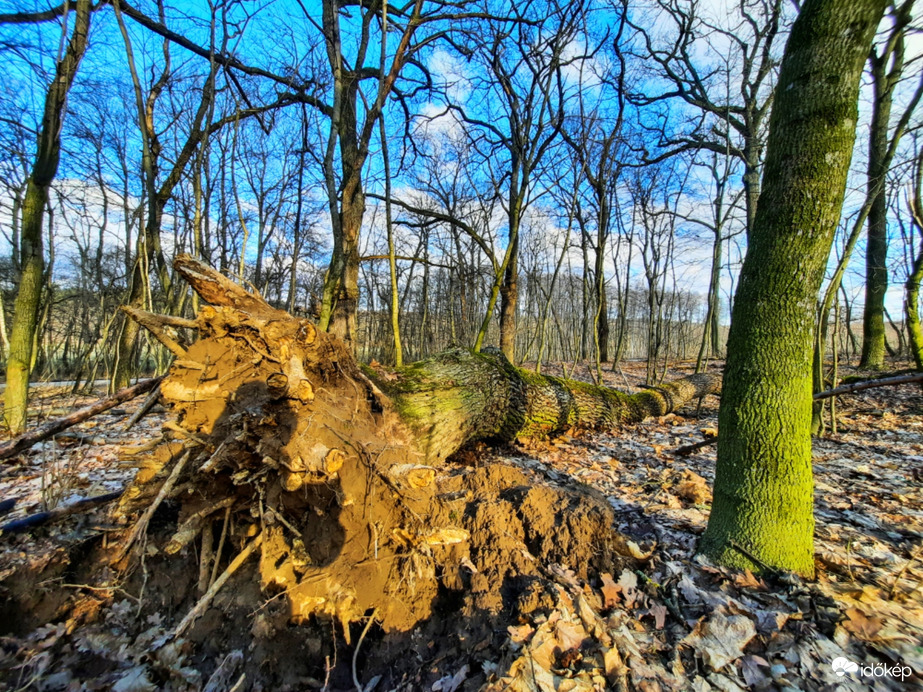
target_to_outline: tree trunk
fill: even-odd
[[[175,408],[178,424],[168,427],[176,435],[140,461],[140,472],[116,513],[127,517],[169,497],[180,505],[177,531],[163,550],[175,553],[194,540],[212,512],[230,507],[238,530],[262,537],[259,573],[263,589],[285,593],[295,622],[322,615],[346,624],[361,619],[374,607],[385,630],[406,629],[430,614],[438,587],[473,593],[496,586],[460,570],[491,553],[484,542],[496,541],[494,523],[486,519],[487,504],[511,508],[511,492],[529,495],[526,477],[499,470],[459,474],[443,461],[469,441],[552,435],[573,428],[608,428],[667,412],[717,389],[718,378],[700,375],[631,396],[589,384],[538,375],[514,367],[499,350],[479,353],[458,348],[394,371],[360,369],[341,340],[265,303],[196,259],[181,255],[174,265],[206,303],[196,317],[200,338],[173,366],[161,385],[162,396]],[[521,507],[556,507],[564,523],[586,519],[592,526],[590,541],[539,535],[530,525],[521,529],[539,563],[569,559],[585,574],[588,562],[613,561],[625,544],[612,529],[613,518],[605,500],[566,490],[543,490]],[[119,565],[139,531],[132,529],[114,556]],[[495,531],[513,531],[506,515]],[[521,561],[516,571],[536,569]],[[483,484],[476,489],[469,484],[482,477]]]
[[[734,303],[719,420],[720,434],[713,507],[700,550],[722,564],[764,570],[768,567],[813,576],[813,485],[811,461],[811,363],[815,322],[815,305],[842,204],[855,133],[859,83],[874,33],[885,7],[885,0],[806,0],[794,25],[783,59],[770,126],[763,186]]]
[[[919,302],[920,287],[923,282],[923,237],[918,248],[911,247],[912,265],[905,284],[905,314],[908,331],[909,347],[917,369],[923,372],[923,326],[920,319]],[[919,233],[923,234],[923,157],[918,157],[914,167],[914,182],[908,202],[908,207],[913,225]]]
[[[26,194],[22,209],[22,223],[19,260],[21,269],[10,334],[10,350],[6,372],[7,387],[4,398],[4,419],[11,432],[16,435],[25,429],[28,403],[28,389],[33,360],[44,270],[43,221],[50,186],[56,176],[60,154],[60,135],[69,91],[86,48],[92,8],[89,0],[77,0],[74,29],[63,57],[56,67],[56,73],[47,93],[35,161],[28,181]]]
[[[884,300],[888,285],[887,255],[888,251],[887,200],[885,187],[879,185],[870,207],[868,218],[868,233],[866,253],[866,289],[863,319],[863,344],[860,368],[879,369],[884,365],[885,347]],[[874,90],[874,104],[870,132],[867,188],[871,191],[887,173],[888,128],[891,109],[891,90],[886,82],[885,66],[873,54],[871,58]]]

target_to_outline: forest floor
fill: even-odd
[[[194,555],[174,563],[177,574],[163,574],[161,566],[126,584],[97,586],[80,562],[111,530],[105,508],[78,514],[30,532],[0,537],[0,688],[23,690],[283,689],[476,690],[816,690],[919,689],[923,676],[923,392],[919,384],[868,390],[838,398],[837,431],[814,440],[817,580],[808,583],[784,574],[757,577],[714,567],[695,555],[696,542],[706,526],[715,461],[714,445],[680,457],[671,451],[715,433],[717,400],[607,434],[589,434],[497,448],[479,445],[457,456],[460,475],[604,496],[633,558],[584,580],[582,566],[565,560],[537,566],[551,586],[500,596],[488,619],[478,623],[456,616],[446,595],[433,617],[409,633],[384,633],[377,627],[357,628],[349,645],[336,626],[294,627],[277,621],[273,600],[259,594],[259,582],[242,570],[186,638],[170,639],[171,627],[182,613],[168,593],[199,568]],[[136,471],[131,452],[159,436],[168,412],[152,413],[127,434],[122,428],[140,400],[100,415],[0,466],[0,500],[18,499],[4,522],[122,488]],[[54,418],[89,400],[46,388],[33,399],[40,418]],[[606,385],[637,392],[644,363],[625,363],[620,373],[605,372]],[[279,674],[297,655],[313,658],[296,676]],[[242,659],[256,661],[248,669],[264,675],[237,676]],[[690,365],[680,363],[666,379],[689,373]],[[312,645],[295,645],[302,629]],[[847,670],[833,668],[835,659],[845,659]],[[560,523],[568,518],[553,514],[543,519]]]

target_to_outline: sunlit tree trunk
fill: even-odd
[[[923,371],[923,326],[920,319],[919,304],[920,287],[923,282],[923,155],[918,155],[914,171],[914,183],[908,205],[913,225],[920,236],[919,247],[911,249],[912,265],[905,284],[905,315],[907,324],[909,347],[917,369]],[[911,233],[910,237],[912,241],[915,235]]]
[[[77,0],[74,28],[63,57],[57,64],[54,78],[47,92],[35,160],[28,182],[22,213],[20,248],[21,273],[14,309],[10,339],[10,351],[7,366],[7,385],[4,402],[4,419],[12,434],[18,433],[25,429],[29,381],[34,355],[34,347],[44,273],[43,222],[50,186],[56,176],[60,154],[60,136],[68,93],[72,85],[80,62],[85,52],[92,8],[89,0]]]
[[[884,51],[880,57],[874,47],[869,57],[874,95],[869,140],[869,160],[867,174],[867,187],[873,196],[868,217],[868,231],[866,251],[866,290],[863,317],[863,343],[860,367],[879,370],[884,364],[885,350],[884,298],[888,287],[887,255],[888,251],[887,194],[883,185],[877,183],[887,175],[889,163],[887,156],[888,144],[888,130],[894,91],[903,66],[903,35],[898,36],[898,49],[894,51]],[[890,71],[888,62],[893,62]]]
[[[806,0],[794,25],[784,56],[771,120],[763,187],[734,304],[719,419],[720,436],[712,512],[700,549],[719,563],[762,571],[769,567],[813,576],[813,487],[810,431],[812,391],[811,367],[815,322],[815,304],[841,209],[855,135],[859,83],[874,33],[885,7],[886,0]]]

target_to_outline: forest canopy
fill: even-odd
[[[87,46],[66,95],[66,114],[60,124],[60,160],[41,229],[44,265],[33,358],[37,377],[111,378],[120,387],[130,372],[164,365],[163,351],[142,342],[113,309],[123,303],[181,312],[187,290],[172,278],[169,258],[188,251],[252,286],[275,303],[330,323],[351,341],[360,360],[415,360],[452,345],[498,344],[515,361],[648,359],[651,384],[670,358],[721,356],[739,267],[759,193],[768,117],[781,56],[796,7],[782,0],[690,4],[665,0],[646,3],[584,2],[429,2],[382,6],[324,3],[102,3],[89,5]],[[865,304],[865,227],[882,226],[885,254],[871,260],[872,329],[883,334],[887,307],[889,348],[906,348],[902,285],[913,269],[918,235],[904,195],[915,166],[914,117],[919,71],[910,2],[894,8],[880,27],[862,96],[861,123],[878,123],[868,137],[859,136],[825,307],[842,309],[843,343],[855,353],[868,341],[857,334]],[[20,224],[46,95],[80,6],[16,2],[3,8],[0,58],[8,88],[0,104],[5,351],[13,302],[26,255]],[[865,205],[868,179],[884,187],[875,205]]]

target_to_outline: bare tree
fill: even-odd
[[[67,97],[86,49],[92,8],[90,0],[77,0],[73,27],[66,49],[57,61],[54,77],[45,95],[44,111],[38,135],[37,149],[22,205],[22,222],[19,250],[20,280],[15,304],[10,341],[10,351],[7,366],[7,386],[5,394],[4,418],[12,433],[19,433],[25,428],[29,381],[33,362],[34,346],[44,273],[43,225],[50,186],[56,175],[60,158],[60,133],[66,109]],[[69,18],[65,13],[62,30],[66,32]]]
[[[767,122],[771,106],[781,44],[788,22],[785,0],[740,0],[728,22],[710,19],[702,14],[698,3],[687,0],[655,0],[660,19],[669,24],[672,35],[661,41],[649,28],[633,24],[645,44],[644,59],[652,61],[656,79],[665,81],[666,87],[657,93],[634,95],[633,100],[640,105],[686,103],[692,110],[691,120],[696,124],[691,130],[674,132],[661,129],[657,130],[658,145],[666,150],[665,156],[688,150],[707,150],[723,155],[729,154],[742,162],[747,228],[752,228],[760,192],[760,172]],[[711,65],[702,58],[703,52],[711,61]]]

